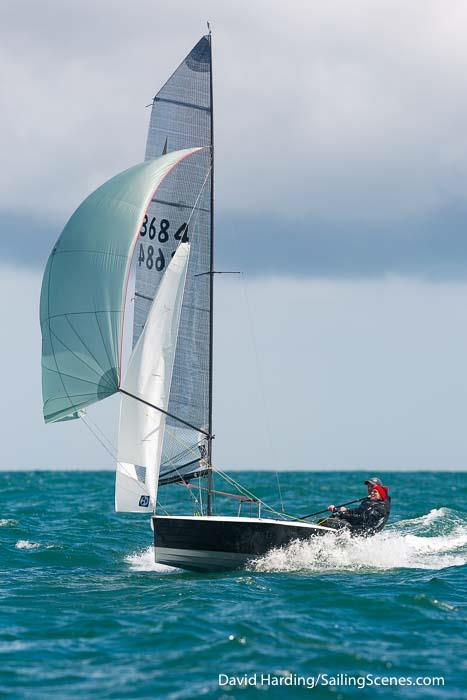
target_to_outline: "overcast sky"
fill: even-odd
[[[102,0],[92,2],[3,0],[0,6],[1,147],[0,194],[0,295],[3,324],[1,352],[4,375],[0,418],[5,434],[0,467],[111,467],[110,457],[76,424],[44,427],[41,422],[38,298],[43,265],[64,223],[83,198],[108,177],[143,159],[149,111],[145,106],[201,35],[209,18],[214,34],[216,181],[216,266],[245,272],[241,279],[220,279],[216,299],[216,459],[224,468],[466,468],[467,438],[463,425],[467,402],[465,374],[467,277],[467,52],[465,38],[467,6],[464,2],[344,0],[318,5],[307,2],[170,2]],[[113,431],[117,406],[110,403],[92,414]]]

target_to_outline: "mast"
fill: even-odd
[[[212,461],[212,440],[213,442],[212,421],[213,385],[213,303],[214,281],[214,136],[213,113],[213,94],[212,55],[212,37],[209,22],[208,24],[208,32],[210,52],[210,108],[211,130],[211,185],[210,196],[211,200],[210,213],[210,267],[209,271],[210,287],[210,316],[209,314],[210,326],[209,341],[210,345],[209,360],[209,417],[208,430],[210,437],[208,443],[208,469],[207,515],[212,516],[212,494],[213,484]]]

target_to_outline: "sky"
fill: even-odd
[[[240,277],[216,279],[215,372],[215,462],[224,468],[337,469],[466,469],[467,436],[463,423],[467,402],[465,371],[467,278],[467,112],[465,28],[467,8],[464,2],[413,1],[330,1],[321,6],[307,2],[170,2],[104,0],[75,2],[4,0],[0,7],[1,145],[0,198],[0,304],[3,327],[0,350],[4,375],[0,419],[4,436],[0,468],[112,468],[112,459],[78,422],[45,427],[41,415],[38,304],[42,271],[51,247],[72,212],[87,194],[112,175],[143,159],[151,98],[200,37],[209,19],[213,30],[216,170],[216,267],[243,271]],[[91,412],[115,442],[118,402],[111,398]]]

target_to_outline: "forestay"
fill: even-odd
[[[211,238],[212,148],[206,148],[184,162],[166,178],[152,202],[140,232],[136,257],[134,343],[138,340],[168,263],[181,241],[190,242],[191,250],[169,401],[168,411],[205,432],[209,432],[210,415],[211,279]],[[210,36],[205,36],[196,45],[153,100],[146,152],[147,159],[188,146],[212,146],[211,69],[211,51]],[[171,418],[167,419],[160,474],[160,484],[189,477],[206,469],[203,459],[207,449],[203,433],[187,428]]]
[[[117,511],[143,512],[155,507],[161,454],[166,415],[152,406],[167,411],[169,394],[187,269],[189,259],[190,243],[182,243],[178,248],[164,275],[146,321],[144,329],[133,350],[121,388],[128,394],[122,394],[116,480],[115,507]],[[143,399],[144,403],[135,397]]]
[[[123,314],[129,265],[144,214],[158,187],[171,170],[188,156],[195,154],[200,149],[193,148],[171,153],[128,169],[108,181],[88,197],[70,218],[51,253],[44,274],[41,293],[40,316],[42,335],[42,379],[44,420],[48,422],[78,417],[80,410],[117,392],[121,375],[121,354]]]

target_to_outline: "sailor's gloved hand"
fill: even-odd
[[[336,510],[336,506],[334,505],[329,505],[327,509],[331,512],[337,511]]]

